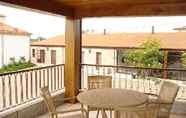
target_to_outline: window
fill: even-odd
[[[35,57],[36,56],[35,52],[36,53],[34,48],[33,50],[32,48],[32,57]]]
[[[96,52],[96,65],[101,65],[101,52]]]
[[[38,50],[39,52],[37,56],[37,62],[40,63],[45,63],[45,50]]]
[[[91,54],[91,49],[87,50],[89,51],[89,54]]]

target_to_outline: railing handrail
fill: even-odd
[[[145,70],[149,69],[154,70],[161,70],[174,71],[186,71],[186,69],[178,68],[166,68],[168,69],[163,68],[159,68],[145,67],[129,66],[115,65],[104,65],[90,64],[80,64],[83,66],[92,66],[96,67],[94,66],[101,67],[106,67],[119,68],[133,69],[141,69]]]
[[[64,66],[64,64],[59,64],[55,65],[51,65],[40,67],[34,67],[22,70],[14,71],[10,72],[0,73],[0,76],[11,75],[13,74],[27,72],[37,70],[49,68],[54,67],[60,66]]]

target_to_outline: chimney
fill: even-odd
[[[152,26],[152,32],[150,33],[154,34],[155,32],[155,28],[156,27]]]
[[[6,16],[5,16],[1,14],[0,15],[0,22],[3,22],[4,23],[6,19]]]
[[[108,34],[107,33],[105,28],[104,31],[104,35]]]

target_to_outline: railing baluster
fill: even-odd
[[[133,72],[133,69],[130,73],[131,75],[130,80],[130,89],[133,89],[133,81],[134,77],[133,79],[134,73],[131,74],[131,72]]]
[[[56,91],[56,67],[54,67],[54,72],[53,70],[54,76],[53,75],[54,79],[53,77],[54,82],[54,91]]]
[[[14,79],[15,92],[15,103],[17,104],[18,103],[18,99],[17,88],[17,74],[14,74],[14,77],[15,81]]]
[[[43,88],[45,85],[45,78],[46,80],[45,75],[45,69],[43,69]]]
[[[13,105],[12,104],[12,92],[11,79],[11,75],[8,75],[8,84],[9,96],[9,106]]]
[[[39,90],[41,88],[42,84],[41,71],[40,69],[39,71]]]
[[[6,94],[5,89],[5,76],[2,76],[2,94],[3,104],[3,108],[7,107],[6,106],[6,97],[5,92]]]
[[[103,75],[106,75],[106,71],[105,73],[106,70],[106,67],[103,67]]]
[[[33,97],[33,71],[31,71],[30,74],[30,95],[32,99]]]
[[[35,97],[37,97],[37,91],[38,83],[37,74],[37,70],[34,71],[35,75]]]
[[[57,86],[58,84],[57,89],[60,89],[60,79],[59,70],[59,66],[57,66]]]
[[[47,68],[47,85],[49,88],[49,68]]]
[[[28,91],[29,93],[28,84],[28,72],[25,73],[25,79],[26,83],[25,87],[26,85],[26,91],[25,89],[26,93],[26,100],[28,100]]]
[[[61,89],[64,88],[63,83],[64,85],[63,80],[64,80],[63,75],[63,67],[61,65],[60,69],[61,77]]]
[[[23,79],[22,81],[23,77],[23,73],[20,73],[20,86],[21,94],[21,98],[20,99],[22,103],[23,101]]]
[[[140,78],[138,76],[138,70],[134,70],[136,71],[136,74],[135,79],[137,79],[137,86],[136,90],[139,91],[140,91]]]
[[[119,72],[119,87],[120,89],[121,87],[121,77],[120,76],[121,76]]]
[[[50,76],[51,74],[50,83],[51,93],[53,90],[53,75],[52,70],[54,69],[50,68]]]
[[[116,75],[117,67],[115,68],[116,67],[112,68],[113,73],[112,71],[111,73],[113,74],[114,72],[113,81],[113,88],[116,88],[116,78],[117,80]]]
[[[124,70],[125,76],[124,80],[125,78],[125,89],[127,89],[128,85],[128,77],[127,79],[128,71],[126,70]],[[122,69],[122,71],[123,71],[123,70]]]

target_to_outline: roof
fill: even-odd
[[[21,6],[21,8],[29,8],[38,10],[57,14],[74,17],[74,18],[79,17],[79,18],[86,17],[91,17],[112,16],[165,16],[186,15],[186,1],[184,0],[134,0],[136,1],[130,0],[1,0],[0,3],[4,5],[10,5],[16,7]]]
[[[182,27],[175,28],[172,30],[176,30],[181,31],[186,30],[186,26],[184,26]]]
[[[0,17],[5,17],[5,15],[1,14],[0,13]]]
[[[96,48],[140,48],[139,46],[146,40],[150,38],[148,37],[153,37],[160,41],[161,47],[162,49],[177,50],[186,50],[186,32],[164,32],[162,33],[157,33],[153,34],[147,33],[127,33],[109,34],[104,35],[102,34],[84,34],[82,37],[82,45],[83,47]],[[58,36],[41,41],[31,43],[31,46],[41,46],[58,47],[65,46],[65,39],[63,35],[59,35],[61,36]]]
[[[23,30],[16,28],[13,27],[2,22],[0,22],[0,33],[2,34],[6,34],[19,35],[31,35],[31,34]]]

